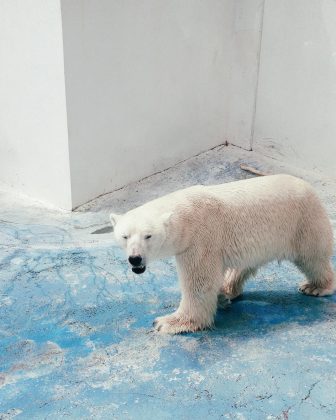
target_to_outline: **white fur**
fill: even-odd
[[[173,314],[156,319],[154,325],[160,332],[173,333],[203,329],[212,326],[219,294],[230,300],[241,294],[245,280],[264,264],[273,260],[290,260],[305,274],[306,280],[299,290],[303,293],[316,296],[331,295],[335,289],[333,270],[330,263],[333,244],[332,230],[327,214],[311,186],[300,179],[287,175],[276,175],[211,186],[197,186],[178,191],[147,203],[120,216],[110,215],[117,240],[129,255],[142,255],[144,267],[154,259],[175,255],[182,294],[180,306]],[[145,239],[150,234],[151,239]]]

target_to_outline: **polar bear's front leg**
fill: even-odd
[[[157,318],[154,322],[154,328],[162,333],[167,333],[174,334],[184,332],[192,332],[205,329],[212,326],[217,306],[217,297],[221,285],[223,268],[222,267],[222,260],[219,258],[209,258],[203,263],[200,261],[190,261],[187,254],[176,258],[179,277],[181,285],[182,297],[179,307],[173,314]]]

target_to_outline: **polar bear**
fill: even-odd
[[[177,191],[149,202],[122,215],[111,214],[110,218],[117,242],[125,249],[133,272],[141,275],[151,261],[160,258],[175,256],[182,295],[180,305],[174,313],[156,319],[153,325],[160,332],[173,334],[203,329],[212,326],[219,296],[232,299],[242,294],[244,283],[250,275],[254,275],[259,267],[273,260],[290,260],[302,271],[306,278],[299,290],[306,295],[319,296],[331,295],[335,291],[334,275],[330,260],[333,248],[333,237],[331,225],[326,212],[312,187],[304,181],[289,175],[274,175],[210,186],[195,186]]]

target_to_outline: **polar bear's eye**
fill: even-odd
[[[128,238],[128,236],[126,235],[122,235],[122,238],[127,240]]]
[[[147,235],[146,234],[145,239],[149,239],[153,236],[151,235]]]

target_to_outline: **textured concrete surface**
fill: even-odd
[[[178,283],[173,260],[157,261],[141,276],[134,275],[128,268],[121,250],[117,248],[106,226],[108,211],[123,211],[166,192],[197,183],[219,183],[250,176],[239,169],[239,162],[245,162],[271,173],[286,172],[301,176],[315,185],[327,207],[336,228],[336,182],[320,173],[291,168],[280,162],[232,147],[221,147],[189,160],[166,171],[99,199],[71,214],[44,208],[7,192],[0,194],[0,419],[57,419],[61,418],[126,419],[196,419],[200,418],[255,419],[336,419],[336,296],[317,298],[300,295],[296,289],[302,275],[290,264],[270,264],[248,283],[244,295],[224,310],[218,310],[214,330],[176,336],[162,336],[151,331],[152,319],[173,310],[179,303]],[[90,234],[102,228],[105,234]]]

